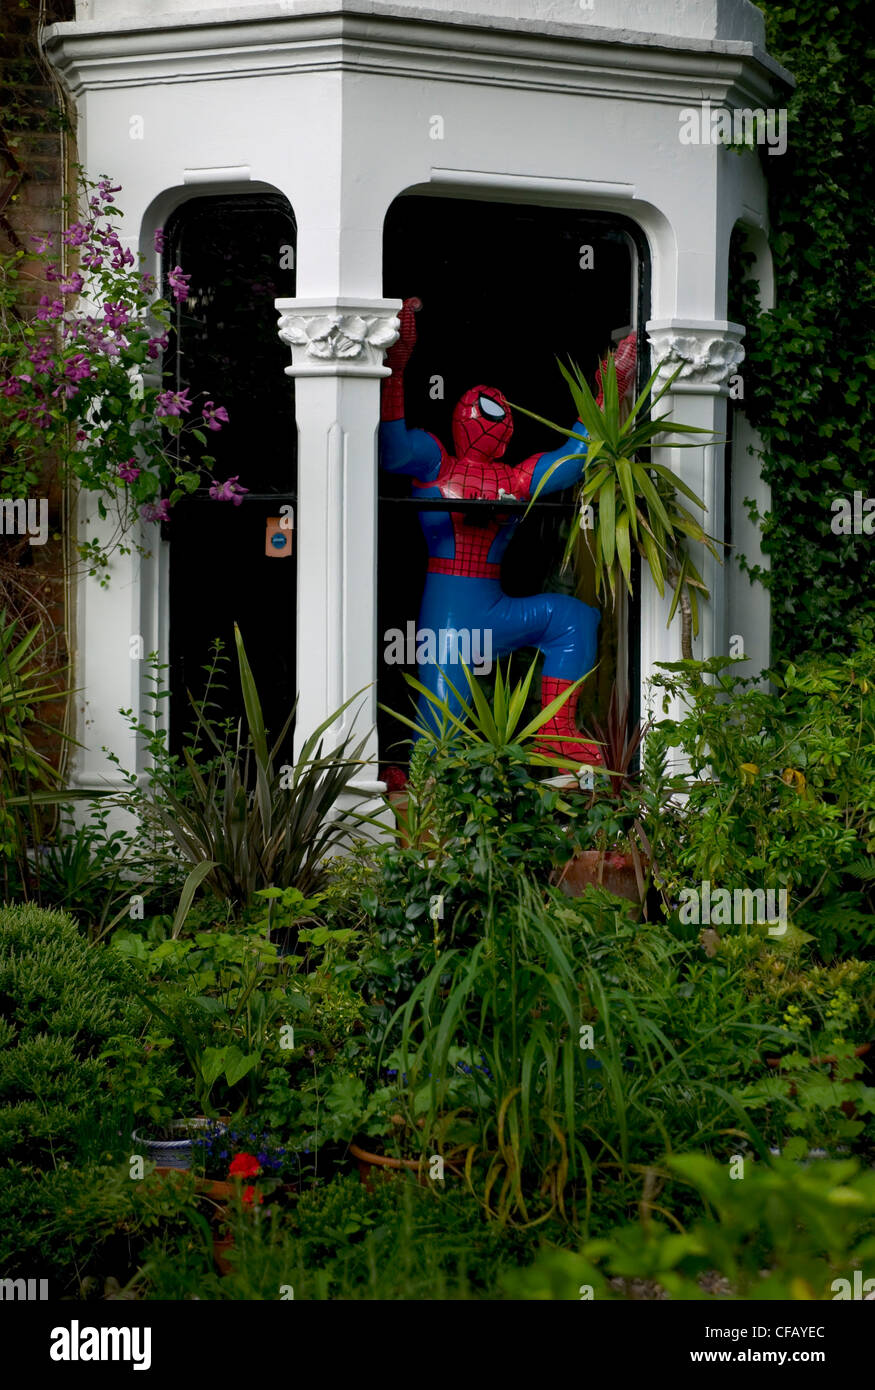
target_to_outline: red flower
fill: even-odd
[[[242,1197],[243,1203],[252,1205],[256,1194],[256,1189],[252,1186],[248,1186],[243,1190]],[[258,1192],[257,1199],[260,1205],[263,1201],[263,1195]]]
[[[250,1178],[256,1177],[260,1172],[260,1164],[255,1156],[245,1153],[240,1153],[235,1156],[229,1167],[229,1176],[233,1177]]]
[[[400,791],[405,789],[407,785],[407,777],[403,770],[395,764],[385,769],[382,778],[389,792]]]

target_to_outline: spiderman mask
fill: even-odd
[[[498,389],[480,385],[465,391],[453,411],[452,430],[457,459],[486,462],[502,458],[513,433],[513,421],[507,401]]]

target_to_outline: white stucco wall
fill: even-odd
[[[430,0],[358,0],[347,8],[378,13],[405,13],[414,18],[436,17],[445,20],[495,19],[527,23],[543,31],[549,26],[568,26],[576,29],[608,30],[615,34],[708,40],[712,39],[735,40],[762,45],[764,41],[764,21],[761,11],[748,0],[503,0]],[[240,14],[272,16],[343,10],[345,0],[255,0],[235,0],[231,3],[211,5],[204,0],[76,0],[77,20],[112,24],[209,16],[213,20],[232,20]]]

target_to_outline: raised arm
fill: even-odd
[[[528,490],[530,496],[537,492],[541,496],[567,488],[579,480],[584,471],[588,444],[587,432],[579,419],[574,427],[574,433],[558,448],[549,452],[534,456],[523,465],[523,469],[530,472],[531,478]],[[584,438],[574,438],[575,434]]]
[[[427,482],[437,476],[441,461],[441,448],[433,436],[420,429],[408,430],[404,417],[404,372],[416,342],[415,311],[421,306],[417,299],[406,299],[400,314],[400,338],[387,352],[385,361],[392,369],[392,376],[383,379],[381,387],[381,420],[379,436],[379,456],[381,466],[390,472],[406,474]]]
[[[564,489],[579,481],[585,468],[588,444],[587,430],[579,419],[567,440],[558,448],[544,454],[532,456],[522,467],[531,473],[529,496],[533,495],[540,487],[539,496]],[[634,384],[636,357],[636,336],[631,334],[619,344],[615,356],[619,400],[623,400]],[[606,365],[604,360],[595,375],[598,388],[596,403],[601,409],[603,403],[603,375]]]

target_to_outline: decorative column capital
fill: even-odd
[[[391,369],[383,365],[384,351],[398,340],[400,325],[397,315],[403,305],[401,300],[321,299],[288,298],[274,300],[280,315],[278,329],[279,337],[292,348],[292,365],[285,368],[286,374],[293,377],[312,376],[347,376],[377,378],[390,376]]]
[[[680,365],[681,370],[672,387],[673,392],[728,396],[729,382],[746,355],[741,340],[745,331],[744,326],[730,321],[708,321],[673,319],[647,322],[646,329],[652,352],[653,365],[665,363],[656,384],[660,388]]]

